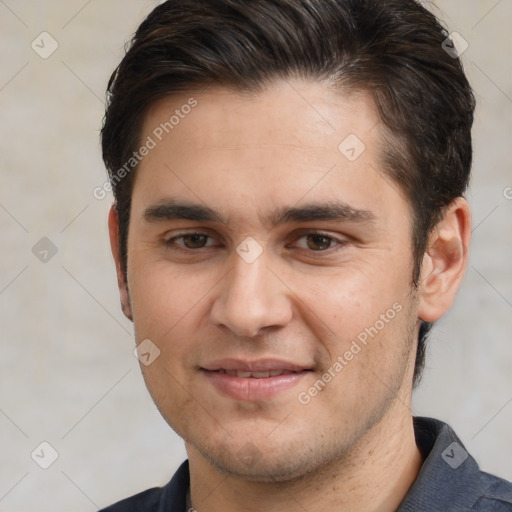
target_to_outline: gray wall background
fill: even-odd
[[[123,54],[123,45],[156,2],[145,0],[0,0],[0,173],[0,263],[0,511],[91,511],[151,486],[165,484],[186,455],[181,441],[161,419],[145,388],[133,351],[132,325],[123,317],[119,305],[114,269],[109,250],[106,219],[111,197],[95,200],[91,191],[106,180],[98,143],[106,81]],[[439,0],[436,5],[451,30],[459,32],[470,45],[462,57],[479,102],[474,133],[475,151],[474,174],[469,199],[473,209],[474,228],[469,270],[452,311],[439,323],[431,337],[427,367],[422,384],[415,393],[414,414],[434,416],[449,422],[484,469],[512,480],[512,235],[512,181],[510,148],[512,128],[511,32],[512,4],[510,0]],[[43,59],[55,43],[42,33],[46,30],[59,45],[53,54]],[[59,457],[45,470],[55,452],[41,442],[49,442]]]

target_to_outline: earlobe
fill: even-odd
[[[123,312],[127,318],[133,321],[129,293],[125,274],[123,271],[121,262],[119,240],[119,229],[118,231],[119,224],[118,217],[115,205],[112,205],[109,213],[108,222],[110,241],[112,254],[115,262],[118,285],[120,294],[121,306]]]
[[[468,253],[471,231],[471,218],[469,204],[462,198],[457,198],[447,207],[442,219],[433,230],[430,237],[427,250],[423,259],[419,288],[419,295],[420,301],[418,315],[421,320],[429,322],[435,322],[450,308],[452,304],[465,272],[467,265]]]

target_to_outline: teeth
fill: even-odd
[[[284,370],[271,370],[252,372],[248,371],[234,370],[218,370],[222,373],[225,373],[230,376],[241,378],[265,378],[279,376],[285,374],[290,374],[295,372]]]
[[[252,372],[252,377],[257,378],[268,378],[269,376],[269,371],[267,370],[268,371]]]
[[[271,370],[252,372],[248,371],[236,370],[229,370],[219,369],[218,372],[226,374],[233,377],[244,378],[263,378],[274,377],[282,375],[286,375],[296,373],[289,370]]]

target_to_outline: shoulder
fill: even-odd
[[[481,497],[475,505],[474,510],[479,512],[481,511],[504,512],[512,512],[512,483],[491,474],[480,472],[479,477],[485,489],[482,493]]]
[[[186,509],[186,497],[190,482],[188,461],[185,461],[178,469],[168,484],[163,487],[158,487],[152,488],[120,501],[101,510],[100,512],[158,512],[169,511],[178,512]]]
[[[153,488],[122,500],[101,510],[100,512],[156,512],[161,501],[163,488]]]
[[[480,470],[476,461],[466,450],[462,442],[447,424],[431,418],[421,418],[415,417],[414,422],[416,442],[424,458],[424,463],[416,480],[399,508],[399,512],[413,512],[439,510],[450,512],[470,511],[475,512],[512,512],[512,483]]]

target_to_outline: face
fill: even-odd
[[[397,403],[410,395],[417,324],[417,302],[412,287],[411,209],[397,186],[383,175],[379,142],[383,128],[368,98],[362,94],[345,94],[311,82],[281,82],[251,97],[222,88],[160,100],[147,112],[141,138],[144,143],[151,138],[155,143],[138,167],[134,183],[128,245],[126,310],[133,316],[137,343],[144,342],[158,358],[141,366],[148,389],[165,419],[195,453],[219,469],[246,478],[263,481],[297,478],[350,453],[366,433],[396,411]],[[166,134],[162,127],[178,109],[181,114]]]

